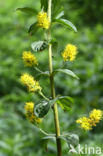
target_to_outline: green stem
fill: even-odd
[[[45,100],[49,101],[49,99],[40,91],[39,93]]]
[[[62,156],[61,141],[60,137],[59,139],[60,133],[60,128],[59,124],[58,111],[57,105],[56,102],[53,106],[54,117],[56,132],[56,136],[57,150],[57,156]],[[52,46],[53,45],[49,44],[49,65],[50,79],[51,91],[52,99],[56,98],[55,97],[55,89],[54,82],[54,78],[52,74],[53,73],[52,58]],[[48,0],[48,16],[50,24],[51,24],[51,8],[52,4],[52,0]],[[50,26],[48,32],[48,40],[52,39],[51,38],[51,25]]]
[[[50,134],[46,133],[43,129],[39,128],[40,132],[47,136],[51,136],[55,137],[55,135],[54,134]]]

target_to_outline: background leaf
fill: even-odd
[[[56,14],[56,12],[57,12],[60,7],[61,9],[61,2],[60,4],[61,0],[52,0],[52,14]]]
[[[36,9],[28,7],[24,7],[22,8],[18,8],[15,10],[20,11],[26,13],[26,14],[33,15],[33,16],[39,12],[36,10]]]
[[[29,68],[24,68],[23,64],[21,60],[21,52],[24,50],[30,50],[30,46],[33,41],[40,40],[41,36],[41,31],[36,34],[38,35],[29,36],[27,33],[27,29],[30,24],[31,23],[35,22],[35,17],[33,16],[29,18],[20,12],[14,12],[15,8],[25,6],[30,6],[40,10],[40,1],[29,0],[0,0],[0,140],[6,143],[11,148],[4,148],[0,147],[0,156],[28,156],[28,152],[32,156],[51,156],[56,155],[56,150],[55,143],[51,140],[48,145],[47,150],[46,147],[42,148],[43,146],[42,133],[39,132],[36,127],[31,124],[26,120],[24,112],[24,102],[29,101],[39,101],[40,97],[35,94],[31,94],[27,93],[25,89],[19,82],[19,78],[22,73],[28,71],[35,76],[36,75],[36,71]],[[103,11],[103,1],[97,0],[85,1],[77,0],[79,1],[67,0],[62,0],[62,5],[65,9],[65,15],[66,19],[72,20],[73,24],[78,25],[79,30],[77,34],[72,31],[67,32],[65,28],[63,29],[61,26],[57,25],[56,29],[54,28],[52,32],[55,37],[59,42],[60,50],[69,42],[78,46],[78,56],[73,63],[67,62],[64,68],[67,69],[74,70],[76,74],[80,77],[80,81],[76,79],[69,79],[63,75],[59,74],[55,77],[56,91],[57,94],[74,96],[73,97],[76,103],[73,107],[72,111],[63,113],[63,111],[59,108],[59,115],[61,126],[61,131],[68,130],[72,133],[73,129],[80,137],[80,141],[81,147],[88,143],[88,147],[94,146],[92,147],[99,146],[103,152],[103,122],[101,121],[98,126],[88,133],[81,130],[75,122],[78,117],[86,114],[94,108],[103,110],[103,17],[102,19]],[[45,116],[43,123],[39,126],[47,132],[54,132],[55,130],[53,122],[53,115],[52,110]],[[37,53],[35,54],[39,60],[39,68],[43,71],[48,71],[48,62],[45,60],[48,60],[47,50],[45,53]],[[41,86],[43,86],[43,90],[49,98],[50,94],[49,81],[47,77],[43,77],[40,81]],[[55,58],[53,62],[54,69],[61,67],[61,63],[62,59],[59,52],[57,59]],[[65,141],[62,141],[62,148],[63,156],[67,156],[68,150]],[[56,10],[60,10],[59,6]],[[87,156],[89,154],[84,154]]]
[[[48,0],[41,0],[41,9],[42,9],[47,12],[48,6]]]

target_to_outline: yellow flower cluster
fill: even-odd
[[[94,110],[90,112],[89,117],[92,122],[92,125],[95,126],[96,126],[97,122],[98,124],[99,122],[102,118],[103,113],[101,112],[103,111],[99,110],[94,109]]]
[[[25,65],[31,67],[31,66],[39,64],[38,63],[37,58],[34,56],[36,55],[34,55],[29,51],[24,51],[23,54],[22,58],[23,58]]]
[[[76,120],[76,123],[78,123],[82,126],[80,127],[86,130],[91,130],[92,128],[92,127],[96,126],[97,122],[98,124],[99,122],[102,118],[103,113],[102,112],[101,110],[94,109],[94,110],[90,112],[89,117],[90,118],[85,117],[79,118],[81,119]]]
[[[72,61],[76,59],[75,58],[77,54],[77,47],[76,46],[71,44],[67,44],[67,45],[63,52],[62,51],[62,56],[64,60],[64,61],[68,61],[68,60]]]
[[[48,29],[50,25],[50,23],[46,12],[39,12],[38,17],[37,15],[38,22],[38,26],[42,28]]]
[[[81,118],[77,120],[76,119],[76,123],[77,123],[81,124],[81,128],[85,129],[86,130],[91,130],[91,128],[92,128],[90,123],[90,119],[86,117],[83,117]]]
[[[35,116],[34,111],[34,103],[32,102],[27,102],[25,105],[26,116],[29,121],[34,124],[39,124],[41,121],[41,119]]]
[[[41,88],[38,81],[34,80],[34,78],[30,75],[27,73],[23,74],[21,77],[21,81],[24,85],[28,87],[29,92],[34,92],[40,90],[41,90]]]

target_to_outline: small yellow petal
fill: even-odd
[[[75,45],[69,44],[68,44],[65,49],[62,53],[62,58],[63,56],[64,61],[69,61],[67,60],[71,61],[75,60],[77,53],[77,47]]]
[[[41,90],[41,88],[38,81],[34,80],[34,78],[30,75],[26,73],[22,75],[20,79],[22,83],[26,86],[27,86],[27,87],[29,91],[30,92],[34,92],[40,90]]]
[[[46,12],[39,12],[37,17],[38,21],[38,26],[45,29],[48,29],[50,25],[50,23]]]
[[[25,64],[25,65],[30,67],[34,65],[37,65],[38,63],[37,58],[34,56],[36,55],[34,55],[29,51],[25,51],[24,50],[23,55],[22,57]]]
[[[39,124],[42,120],[39,118],[35,116],[34,111],[34,103],[32,102],[28,102],[24,105],[26,106],[24,107],[26,112],[26,116],[29,121],[34,124]]]
[[[86,130],[91,130],[93,126],[94,128],[98,122],[99,124],[99,122],[102,118],[103,114],[101,110],[100,110],[95,109],[91,111],[88,118],[87,117],[83,117],[77,120],[76,119],[76,123],[80,124],[81,128],[85,129]]]

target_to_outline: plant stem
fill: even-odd
[[[55,137],[55,134],[50,134],[46,133],[43,129],[39,128],[39,131],[42,133],[47,136],[51,136]]]
[[[40,91],[39,93],[45,100],[49,101],[49,99]]]
[[[54,117],[56,132],[56,136],[57,150],[57,156],[62,156],[61,141],[59,137],[60,135],[60,128],[59,124],[58,111],[57,105],[56,102],[53,106]],[[53,45],[49,44],[49,65],[50,79],[51,91],[52,99],[56,98],[55,97],[55,89],[54,82],[54,78],[52,74],[53,70],[52,61],[52,46]],[[50,26],[48,32],[48,40],[52,39],[51,38],[51,12],[52,0],[48,0],[48,16],[50,24]]]

